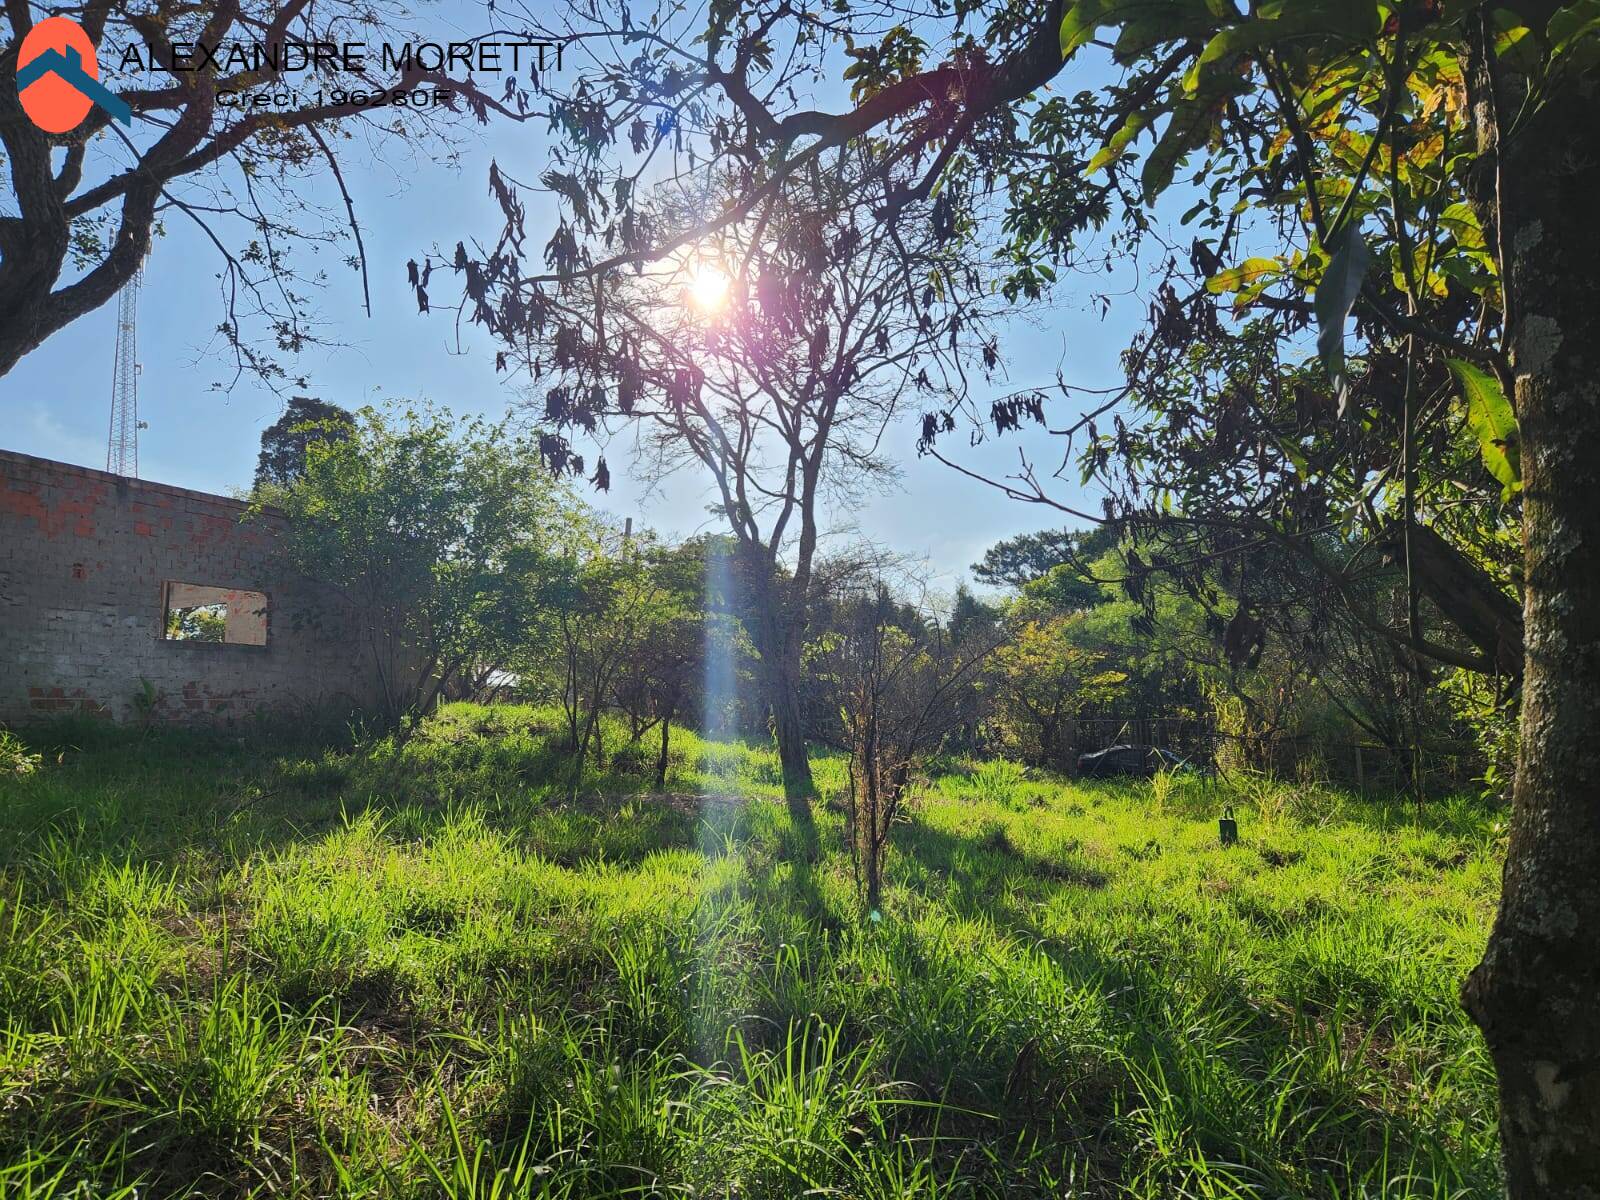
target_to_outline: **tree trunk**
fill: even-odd
[[[1055,718],[1040,718],[1040,758],[1043,765],[1052,770],[1065,770],[1062,752],[1062,741],[1060,725]]]
[[[771,709],[785,793],[791,800],[811,798],[815,790],[809,764],[806,736],[799,700],[801,673],[799,652],[791,654],[782,653],[768,677],[769,705]]]
[[[804,619],[803,605],[789,604],[784,581],[775,578],[772,566],[758,559],[745,567],[752,577],[747,627],[760,657],[760,669],[766,703],[771,715],[785,793],[792,815],[809,829],[811,825],[809,801],[815,791],[807,752],[805,728],[800,705]]]
[[[1511,356],[1521,433],[1526,581],[1524,613],[1525,655],[1520,748],[1501,904],[1487,949],[1462,991],[1466,1007],[1483,1031],[1497,1070],[1506,1182],[1513,1199],[1600,1197],[1600,737],[1600,420],[1600,227],[1593,215],[1600,188],[1600,84],[1569,77],[1548,101],[1528,108],[1503,146],[1496,139],[1522,105],[1514,80],[1490,92],[1487,58],[1476,53],[1472,101],[1485,168],[1475,183],[1480,207],[1499,218],[1489,237],[1505,251]],[[1535,4],[1536,13],[1518,10],[1532,28],[1543,29],[1555,4]]]
[[[669,761],[669,744],[672,713],[670,708],[663,716],[661,722],[661,730],[660,747],[656,765],[655,788],[658,792],[665,790]]]
[[[879,749],[877,740],[875,716],[868,714],[865,724],[866,733],[861,750],[861,774],[865,784],[866,795],[863,813],[866,825],[865,833],[857,832],[857,843],[865,842],[866,850],[864,868],[866,887],[866,905],[869,913],[880,911],[881,902],[881,875],[883,848],[880,833],[881,819],[878,765]]]
[[[583,771],[592,737],[596,736],[598,729],[598,708],[592,708],[585,718],[580,739],[575,746],[572,761],[572,769],[569,777],[568,794],[569,801],[575,801],[579,793],[583,776]]]

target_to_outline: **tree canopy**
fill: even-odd
[[[287,403],[281,416],[261,434],[261,446],[255,474],[255,484],[288,484],[304,475],[309,444],[350,435],[356,425],[353,415],[340,406],[311,397],[293,396]]]
[[[27,119],[15,88],[0,89],[0,146],[4,152],[9,202],[0,216],[0,377],[55,332],[104,304],[134,277],[166,222],[191,222],[221,258],[218,333],[238,375],[247,372],[275,386],[299,383],[293,356],[323,336],[313,295],[324,274],[315,257],[319,248],[340,247],[339,259],[359,271],[370,312],[365,246],[345,172],[354,162],[452,157],[452,131],[460,118],[524,120],[529,94],[519,79],[489,94],[472,78],[425,67],[420,57],[386,64],[378,54],[357,64],[339,56],[319,60],[316,72],[291,73],[288,66],[314,45],[357,42],[401,46],[420,39],[417,17],[405,4],[255,0],[199,5],[173,0],[46,6],[21,0],[6,6],[8,43],[0,53],[0,69],[11,79],[23,39],[45,15],[71,15],[98,49],[99,70],[131,114],[127,132],[99,106],[67,134],[49,134]],[[373,101],[394,92],[444,94],[440,102],[404,106]],[[240,103],[259,91],[273,94],[273,104]]]
[[[523,651],[558,604],[550,589],[567,547],[583,534],[587,514],[564,498],[562,485],[539,469],[532,445],[480,420],[461,420],[444,411],[386,413],[366,407],[357,414],[353,428],[336,422],[326,428],[333,436],[309,440],[301,473],[282,483],[261,482],[252,496],[257,512],[270,507],[288,518],[282,552],[287,564],[304,576],[329,582],[355,615],[384,688],[385,715],[392,721],[413,723],[455,685],[477,686]]]

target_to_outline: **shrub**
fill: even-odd
[[[42,755],[28,752],[21,740],[7,730],[0,729],[0,774],[27,775],[37,770],[42,761]]]

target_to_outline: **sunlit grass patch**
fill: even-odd
[[[1193,778],[1077,786],[1009,763],[960,762],[934,773],[894,831],[882,921],[862,912],[835,808],[844,762],[819,754],[816,855],[791,830],[771,749],[678,735],[663,796],[622,755],[568,800],[557,713],[451,704],[405,743],[287,746],[168,735],[59,744],[36,771],[0,780],[0,1194],[144,1196],[849,1196],[1494,1195],[1493,1075],[1454,994],[1486,937],[1503,846],[1499,815],[1470,800],[1425,809],[1259,779],[1240,789]],[[1215,818],[1233,804],[1241,842],[1221,847]],[[606,725],[608,754],[626,744],[626,727]]]

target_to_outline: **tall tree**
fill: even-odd
[[[1128,676],[1114,668],[1103,651],[1085,648],[1072,636],[1074,623],[1082,620],[1081,614],[1063,614],[1024,599],[1015,604],[1009,636],[996,652],[989,682],[994,696],[996,726],[1008,745],[1029,761],[1062,771],[1072,770],[1078,748],[1071,736],[1072,722],[1087,709],[1114,702]]]
[[[953,230],[960,214],[952,197],[933,203],[941,218],[912,222],[904,230],[880,225],[863,199],[883,167],[880,151],[865,145],[794,181],[752,217],[653,269],[596,276],[572,275],[555,288],[526,290],[514,259],[495,265],[464,262],[468,301],[503,342],[500,365],[524,371],[542,392],[532,408],[543,429],[540,452],[555,472],[583,472],[585,458],[566,437],[592,437],[603,447],[614,429],[636,430],[639,464],[654,479],[690,467],[703,471],[734,542],[742,618],[755,647],[789,797],[798,803],[813,790],[801,704],[801,656],[816,589],[817,554],[830,503],[843,509],[896,477],[881,447],[889,424],[912,403],[951,410],[967,386],[959,355],[973,342],[983,343],[991,305],[978,264]],[[642,223],[674,223],[704,199],[667,186],[637,210]],[[591,480],[606,487],[611,469],[601,456]],[[576,240],[580,227],[563,225],[551,243]],[[990,346],[986,365],[999,365]]]
[[[1523,491],[1525,660],[1520,748],[1502,901],[1486,954],[1464,991],[1468,1008],[1485,1032],[1498,1072],[1508,1182],[1514,1196],[1593,1196],[1600,1171],[1600,951],[1592,931],[1600,925],[1600,763],[1600,529],[1600,382],[1593,351],[1600,342],[1600,238],[1590,201],[1600,187],[1600,19],[1592,5],[1517,4],[1516,10],[1533,43],[1523,59],[1497,53],[1496,13],[1475,8],[1466,27],[1468,88],[1477,161],[1467,183],[1472,202],[1496,252],[1505,294],[1505,349],[1512,373]]]
[[[523,650],[553,605],[550,595],[557,554],[583,523],[582,513],[563,500],[563,486],[538,469],[533,447],[477,420],[459,421],[446,412],[387,414],[364,408],[350,437],[310,442],[303,474],[285,484],[262,484],[253,493],[256,508],[274,507],[288,518],[281,550],[288,565],[303,575],[328,582],[354,615],[382,681],[385,717],[409,730],[451,686],[465,682],[476,685]]]
[[[310,397],[292,396],[277,421],[263,431],[255,476],[255,484],[287,484],[304,476],[308,446],[315,441],[347,439],[355,430],[355,419],[349,411],[337,405]]]
[[[685,715],[704,681],[708,639],[718,615],[709,611],[707,556],[713,552],[709,539],[700,538],[675,546],[648,545],[643,551],[644,569],[654,587],[654,601],[645,615],[646,626],[619,669],[612,686],[612,696],[629,717],[634,742],[653,729],[659,729],[653,784],[664,790],[670,760],[672,725]]]
[[[819,667],[837,694],[841,744],[848,750],[847,837],[860,894],[870,913],[880,909],[889,839],[916,774],[924,762],[962,722],[965,712],[956,698],[1001,640],[997,630],[958,642],[923,606],[897,601],[881,578],[868,594],[846,599],[836,615],[836,629],[823,639],[818,652]]]
[[[981,561],[972,567],[974,576],[980,583],[1017,590],[1061,566],[1073,567],[1072,575],[1080,582],[1078,595],[1086,607],[1099,601],[1100,589],[1089,576],[1088,563],[1115,546],[1115,530],[1103,525],[1084,530],[1063,529],[1021,534],[997,543],[987,549]]]
[[[655,574],[635,541],[614,531],[596,527],[580,538],[570,539],[545,594],[554,614],[563,674],[561,693],[572,760],[568,789],[574,799],[581,785],[587,757],[592,747],[596,768],[604,765],[602,714],[613,701],[615,685],[629,662],[641,653],[649,636],[662,631],[671,601],[665,577]]]

